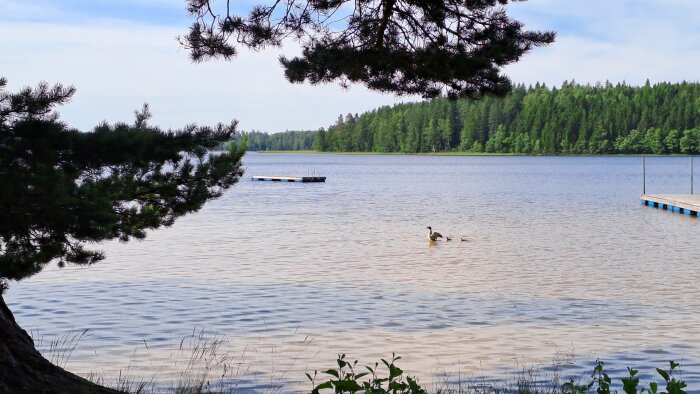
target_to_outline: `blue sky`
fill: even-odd
[[[88,24],[96,20],[111,19],[142,23],[150,25],[174,25],[181,24],[185,16],[185,1],[155,0],[151,1],[139,0],[43,0],[0,0],[0,7],[8,11],[0,15],[1,20],[59,23],[74,23]]]
[[[179,47],[175,37],[185,32],[190,23],[181,0],[0,0],[0,64],[12,90],[44,80],[74,85],[79,89],[73,101],[61,109],[62,118],[72,126],[88,130],[101,121],[132,121],[133,110],[148,101],[154,113],[154,123],[175,128],[191,123],[210,124],[237,118],[243,130],[282,131],[286,129],[314,129],[332,124],[340,113],[359,112],[403,101],[416,101],[419,97],[398,97],[368,91],[357,84],[346,91],[333,84],[317,86],[288,84],[276,59],[282,53],[289,56],[299,52],[295,45],[253,54],[241,48],[239,57],[231,62],[218,61],[195,65],[190,62],[186,51]],[[509,13],[532,29],[550,29],[558,32],[557,42],[548,48],[538,48],[504,71],[516,82],[530,84],[541,81],[550,85],[573,79],[583,84],[607,81],[641,84],[648,78],[652,81],[697,81],[700,67],[700,0],[530,0],[509,5]],[[233,1],[242,9],[247,9],[253,0]]]

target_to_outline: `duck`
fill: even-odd
[[[431,225],[426,228],[430,230],[429,237],[429,239],[432,241],[436,241],[441,238],[443,238],[443,237],[440,233],[436,232],[433,232]]]
[[[468,241],[468,239],[464,237],[460,237],[460,242],[464,242]]]

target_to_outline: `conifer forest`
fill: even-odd
[[[361,114],[340,116],[335,124],[317,132],[313,147],[317,151],[342,152],[399,152],[406,153],[451,152],[470,152],[535,154],[700,154],[700,83],[650,83],[637,87],[624,84],[579,85],[572,81],[563,83],[561,87],[548,87],[539,83],[534,86],[517,85],[506,97],[485,96],[479,100],[438,98],[429,101],[399,104],[392,107],[383,107]]]

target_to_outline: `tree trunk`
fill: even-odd
[[[47,360],[36,350],[32,338],[16,323],[13,315],[5,303],[0,292],[0,394],[9,393],[39,393],[43,394],[76,393],[107,393],[111,394],[118,393],[118,391],[102,387],[52,364]]]

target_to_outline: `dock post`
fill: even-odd
[[[642,159],[643,169],[643,195],[647,194],[646,193],[646,182],[645,165],[645,158],[643,155]]]
[[[693,195],[694,193],[694,187],[693,189],[694,184],[693,180],[694,170],[693,161],[694,157],[692,155],[690,158],[690,194]]]

